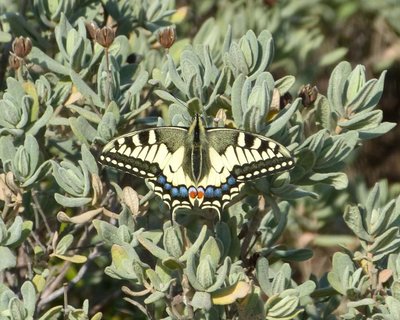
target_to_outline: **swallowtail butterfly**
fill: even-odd
[[[223,128],[205,128],[202,122],[197,114],[189,128],[179,127],[160,127],[135,131],[121,136],[110,142],[105,146],[100,157],[100,162],[131,174],[138,177],[147,179],[154,191],[167,205],[171,209],[173,217],[176,209],[198,207],[203,209],[208,208],[215,209],[220,216],[222,210],[239,192],[246,181],[288,170],[294,166],[294,161],[289,151],[279,143],[263,136],[235,129]]]

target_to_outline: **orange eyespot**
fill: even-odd
[[[197,195],[198,199],[202,199],[204,196],[204,192],[203,188],[199,188],[197,191]]]
[[[198,193],[197,194],[197,190],[193,187],[189,188],[189,196],[191,199],[195,199],[196,198]]]

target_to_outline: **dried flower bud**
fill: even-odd
[[[95,41],[101,45],[102,46],[106,48],[110,47],[110,46],[113,42],[115,38],[115,33],[113,29],[107,26],[103,27],[103,28],[96,30],[95,37]]]
[[[19,69],[21,65],[21,59],[14,54],[12,52],[9,57],[9,65],[15,70]]]
[[[158,32],[158,40],[162,47],[169,49],[174,43],[176,39],[176,31],[174,27],[169,26],[169,27],[164,28]]]
[[[266,119],[268,122],[272,121],[277,115],[282,108],[281,103],[280,104],[281,98],[280,93],[278,89],[274,88],[269,110]]]
[[[13,40],[12,47],[12,52],[17,56],[21,58],[25,58],[30,52],[32,48],[32,42],[29,37],[25,38],[21,36]]]
[[[226,113],[226,111],[224,109],[220,108],[217,112],[214,118],[214,125],[215,127],[219,127],[219,126],[223,127],[227,118]]]
[[[318,90],[316,86],[312,87],[311,86],[310,84],[307,84],[300,89],[299,96],[300,97],[302,98],[302,102],[304,106],[304,107],[308,107],[312,105],[315,101],[317,98],[318,94]]]
[[[97,30],[99,30],[99,28],[96,22],[94,21],[89,21],[91,22],[86,22],[85,25],[86,29],[88,33],[88,38],[94,40],[95,40]]]

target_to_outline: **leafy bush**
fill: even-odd
[[[259,319],[334,318],[336,314],[348,319],[396,319],[400,317],[399,275],[400,265],[398,254],[400,201],[381,183],[368,192],[359,192],[356,206],[348,203],[349,178],[344,169],[356,150],[367,140],[382,136],[396,125],[382,120],[382,112],[377,107],[383,91],[385,72],[377,79],[367,80],[365,66],[341,62],[332,70],[326,96],[310,86],[303,87],[301,95],[292,101],[289,94],[296,82],[292,74],[275,78],[271,71],[275,49],[273,36],[264,26],[247,30],[236,36],[228,25],[217,32],[213,21],[205,22],[193,40],[185,38],[175,42],[175,30],[171,23],[185,20],[185,10],[174,11],[174,6],[166,1],[106,2],[103,9],[109,14],[106,26],[99,28],[94,21],[101,19],[101,5],[94,2],[86,6],[70,1],[60,1],[57,6],[48,6],[45,0],[34,1],[27,17],[10,12],[0,16],[5,29],[0,35],[3,42],[10,40],[8,31],[25,36],[14,39],[9,59],[11,66],[0,103],[0,142],[2,214],[0,220],[0,269],[3,281],[0,287],[0,319],[56,319],[63,315],[67,319],[98,319],[122,316],[115,301],[122,290],[125,300],[133,305],[129,311],[135,318],[168,319]],[[294,170],[248,183],[238,199],[223,214],[220,220],[196,210],[180,210],[176,223],[171,223],[169,212],[142,181],[98,165],[96,159],[103,145],[118,135],[143,127],[168,124],[187,126],[196,113],[200,113],[209,126],[225,125],[263,134],[284,144],[296,157]],[[324,206],[325,211],[316,217],[316,231],[339,211],[344,212],[344,220],[360,243],[360,248],[335,249],[331,271],[320,277],[296,278],[297,266],[312,258],[313,249],[295,248],[281,240],[287,228],[302,228],[295,215],[301,210],[312,210]],[[92,304],[103,299],[112,303],[103,307],[104,315]]]

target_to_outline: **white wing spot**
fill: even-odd
[[[291,160],[289,160],[288,163],[289,166],[293,164],[293,161]]]
[[[211,165],[218,173],[222,172],[222,171],[224,167],[222,158],[214,148],[209,148],[209,153]]]
[[[239,146],[244,147],[245,147],[246,143],[245,142],[245,134],[242,132],[240,132],[238,136],[238,138],[237,142]]]
[[[260,154],[257,150],[251,150],[252,153],[255,160],[255,161],[259,161],[263,160]]]
[[[251,172],[250,174],[249,172],[247,175],[246,173],[246,178],[251,178],[252,176]]]
[[[247,163],[247,160],[242,149],[238,147],[236,147],[236,152],[238,159],[240,162],[240,164],[244,164]]]
[[[170,154],[172,153],[167,153],[163,160],[160,163],[160,168],[163,169],[168,165],[172,155]]]
[[[267,149],[268,155],[269,155],[271,159],[275,158],[276,156],[272,150],[271,149]]]
[[[275,168],[271,166],[271,167],[268,168],[268,171],[271,172],[275,170]]]
[[[287,162],[282,162],[281,166],[282,164],[282,167],[286,167],[287,166]]]
[[[276,143],[275,143],[271,141],[270,140],[268,144],[269,148],[274,149],[276,147]]]
[[[263,173],[267,172],[267,168],[263,168],[262,170],[261,168],[261,173]]]
[[[244,149],[245,155],[247,159],[247,160],[249,163],[254,162],[255,159],[254,158],[252,155],[251,151],[248,149]]]
[[[172,171],[175,172],[181,167],[184,156],[184,147],[182,146],[183,147],[179,147],[173,154],[169,163],[170,166]]]
[[[144,170],[140,170],[139,173],[142,175],[146,175],[146,172]]]
[[[117,152],[116,148],[113,148],[108,152],[112,153],[116,153]]]
[[[146,161],[153,162],[153,160],[156,154],[158,147],[157,145],[153,145],[150,149],[146,157]]]
[[[280,169],[281,167],[280,163],[279,165],[278,163],[275,167],[276,170]]]
[[[127,155],[125,156],[130,157],[132,152],[132,149],[129,147],[125,150],[124,155]]]
[[[233,146],[229,146],[226,150],[225,153],[226,163],[226,167],[227,165],[228,170],[232,170],[233,167],[236,163],[237,165],[237,157],[234,151]]]
[[[134,167],[131,169],[135,172],[139,172],[139,169],[135,167]]]
[[[181,204],[179,200],[174,200],[172,203],[172,207],[175,207],[180,205]]]
[[[212,203],[214,206],[219,207],[221,206],[221,204],[218,200],[214,200]]]
[[[144,161],[148,152],[149,148],[148,146],[144,146],[142,150],[138,156],[138,158]]]
[[[244,175],[241,175],[237,177],[238,180],[242,180],[244,177]]]
[[[261,145],[261,139],[257,138],[255,138],[253,142],[253,144],[251,148],[254,149],[258,149]]]
[[[124,144],[119,148],[118,152],[119,154],[123,154],[125,150],[127,147],[127,146],[128,145]]]
[[[139,136],[137,133],[136,135],[132,136],[132,142],[135,146],[139,146],[141,145],[140,141]]]
[[[117,163],[117,160],[113,159],[111,162],[112,164],[117,165],[118,161]]]
[[[132,166],[129,164],[125,164],[125,166],[128,170],[132,169]]]
[[[160,164],[164,161],[168,153],[168,150],[165,144],[160,144],[157,151],[154,160],[153,158],[153,162]]]
[[[120,144],[121,145],[125,143],[125,138],[120,138],[117,140],[118,144]]]
[[[109,161],[110,163],[111,159],[110,157],[106,157],[105,159],[108,163]],[[102,156],[102,159],[104,159],[104,156]]]
[[[157,140],[156,139],[156,135],[154,131],[152,129],[150,132],[149,130],[148,144],[155,144]]]
[[[267,152],[263,151],[261,155],[262,155],[262,157],[264,160],[269,159],[269,154],[268,156]]]
[[[253,172],[253,175],[257,176],[258,175],[261,173],[257,170]]]
[[[131,157],[136,158],[137,158],[139,154],[142,149],[141,147],[136,147],[133,151],[131,155]]]
[[[280,153],[277,153],[276,156],[278,158],[280,158],[284,156]]]
[[[176,186],[184,184],[186,182],[185,179],[185,175],[183,170],[181,166],[177,171],[173,174],[171,184],[172,182],[172,185]]]
[[[165,193],[165,195],[164,193],[162,198],[165,200],[171,201],[169,200],[171,200],[171,196],[170,195]]]
[[[120,162],[118,162],[118,166],[120,167],[124,167],[124,163]]]

